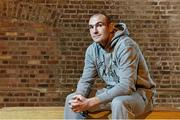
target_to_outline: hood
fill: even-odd
[[[125,35],[129,35],[129,32],[125,23],[119,23],[114,26],[116,30],[118,30],[123,31],[121,33]]]
[[[129,34],[129,32],[125,23],[119,23],[114,26],[116,31],[114,37],[113,37],[111,42],[111,46],[114,47],[114,46],[117,42],[119,39],[119,37],[123,35],[128,36]]]

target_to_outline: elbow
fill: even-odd
[[[124,95],[130,95],[135,91],[130,87],[126,87],[126,89],[124,91]]]
[[[133,91],[130,87],[127,91],[127,94],[130,95],[134,92]]]

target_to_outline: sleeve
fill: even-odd
[[[137,68],[139,59],[138,54],[135,47],[133,46],[126,46],[122,49],[119,48],[119,49],[117,53],[118,57],[118,63],[116,64],[119,64],[118,67],[117,73],[119,77],[119,83],[118,83],[113,87],[111,89],[107,89],[102,93],[96,96],[100,99],[101,102],[105,102],[110,101],[115,97],[124,95],[128,95],[132,94],[133,91],[135,91],[135,84],[137,77]]]
[[[89,49],[86,50],[85,59],[85,63],[82,75],[77,85],[76,93],[79,94],[80,94],[86,97],[88,96],[93,84],[94,84],[95,78],[97,77],[97,73],[95,63],[93,59],[93,54],[92,49],[91,47],[93,46],[87,48]]]

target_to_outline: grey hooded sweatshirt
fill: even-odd
[[[110,52],[105,51],[101,46],[101,45],[95,42],[93,43],[87,48],[85,56],[85,64],[82,76],[79,81],[77,87],[76,93],[77,91],[77,93],[87,97],[88,96],[96,77],[99,76],[106,84],[106,90],[100,94],[99,94],[95,97],[98,97],[101,102],[102,103],[110,101],[114,98],[118,96],[129,95],[135,92],[139,89],[143,89],[144,91],[139,93],[143,96],[147,98],[147,94],[151,94],[153,93],[153,89],[155,86],[155,84],[151,78],[149,72],[146,62],[137,44],[128,36],[129,34],[128,30],[125,24],[123,23],[119,23],[116,27],[121,30],[117,31],[111,41],[111,43],[112,51]],[[149,89],[148,93],[147,93],[146,89]]]

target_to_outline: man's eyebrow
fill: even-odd
[[[105,24],[105,22],[99,21],[101,22],[97,22],[97,23],[93,25],[94,24],[89,24],[89,26],[93,26],[100,23]]]

